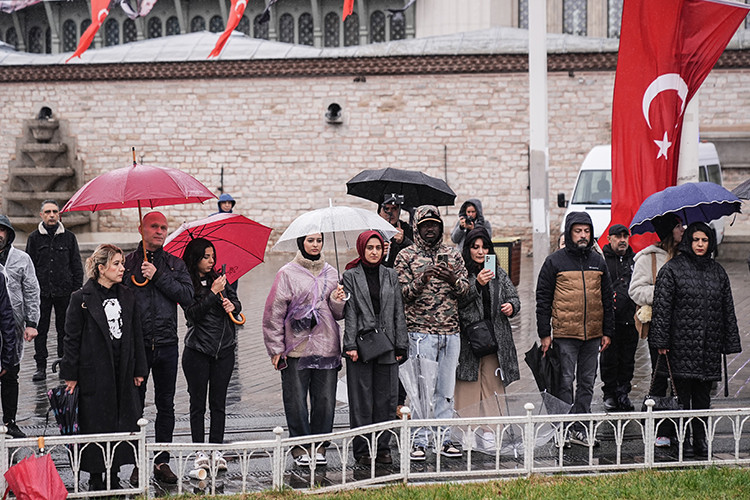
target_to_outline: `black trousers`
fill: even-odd
[[[18,376],[20,369],[20,364],[15,366],[6,368],[6,373],[0,379],[0,396],[3,413],[3,422],[6,424],[16,420],[17,409],[18,407],[19,389]]]
[[[155,441],[161,443],[171,443],[175,424],[174,399],[176,388],[176,382],[178,366],[178,344],[165,346],[157,346],[153,348],[146,347],[146,357],[148,369],[153,379],[154,389],[154,400],[157,412],[155,422]],[[169,463],[169,452],[160,452],[155,459],[155,464]],[[145,408],[145,397],[147,389],[148,376],[140,386],[141,403]]]
[[[679,402],[685,410],[692,409],[706,409],[710,408],[712,382],[693,379],[685,379],[675,378],[675,386]],[[691,420],[692,435],[694,439],[701,439],[705,437],[705,417]],[[691,436],[689,427],[687,437]]]
[[[630,393],[635,365],[635,354],[638,344],[639,336],[635,326],[621,323],[615,323],[615,332],[610,345],[600,356],[600,363],[601,377],[603,384],[602,390],[605,398],[612,397],[616,399],[618,395],[626,395]]]
[[[182,365],[190,398],[190,417],[191,435],[193,443],[200,443],[205,441],[205,420],[206,402],[207,396],[210,412],[209,443],[222,443],[225,429],[227,392],[235,361],[235,348],[228,348],[220,351],[217,357],[208,355],[186,346],[183,352]]]
[[[352,429],[366,425],[395,419],[398,393],[398,364],[379,364],[374,362],[366,363],[361,361],[353,362],[347,357],[347,378],[350,425]],[[353,441],[353,452],[355,459],[364,456],[370,456],[374,457],[376,453],[383,453],[389,451],[391,432],[384,431],[377,439],[376,450],[370,451],[369,440],[359,436],[355,437]]]
[[[70,295],[59,297],[48,297],[42,296],[40,300],[40,320],[37,328],[38,334],[34,341],[35,352],[34,357],[37,368],[42,370],[46,368],[46,362],[48,358],[47,340],[51,319],[51,312],[54,306],[55,316],[55,325],[57,336],[57,357],[62,359],[63,353],[63,343],[65,336],[65,325],[66,313],[70,300]]]

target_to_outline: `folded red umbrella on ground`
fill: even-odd
[[[67,498],[68,492],[49,454],[45,454],[41,456],[31,456],[27,457],[8,469],[4,476],[9,486],[8,487],[18,500],[63,500]]]

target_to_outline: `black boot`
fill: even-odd
[[[89,491],[102,491],[106,489],[102,473],[90,473],[89,483]]]
[[[708,447],[703,419],[697,419],[692,421],[693,442],[693,446],[695,457],[704,459],[708,457]]]

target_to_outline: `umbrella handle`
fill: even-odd
[[[246,319],[244,315],[245,314],[239,313],[238,317],[235,317],[233,313],[232,312],[228,312],[229,318],[230,316],[231,321],[237,325],[242,325],[245,323]],[[219,297],[223,299],[223,295],[220,291],[219,293]]]
[[[146,278],[144,282],[138,282],[133,274],[131,275],[131,280],[137,287],[142,287],[148,284],[150,280]],[[139,228],[142,224],[142,220],[143,220],[141,208],[139,200],[138,204],[139,218]],[[145,240],[142,239],[142,245],[144,257],[144,262],[147,262],[147,257],[145,245]],[[133,154],[133,162],[134,166],[136,165],[135,156],[135,149],[133,146],[132,150]]]

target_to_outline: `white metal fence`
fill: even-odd
[[[146,443],[145,420],[139,421],[141,432],[129,433],[45,437],[45,452],[51,454],[72,498],[119,495],[181,493],[201,490],[210,494],[236,493],[286,487],[315,492],[382,484],[527,476],[532,473],[588,473],[596,471],[622,471],[647,468],[750,464],[750,408],[653,412],[650,400],[646,412],[563,415],[534,415],[534,404],[528,403],[523,416],[392,421],[324,435],[284,438],[281,427],[274,428],[275,439],[244,441],[221,444],[169,443]],[[115,449],[120,446],[132,446],[139,469],[137,486],[124,481],[131,469],[121,471],[121,489],[89,492],[85,485],[89,474],[80,470],[81,451],[88,446],[100,449],[107,467],[111,466]],[[420,463],[410,460],[414,431],[426,427],[432,428],[434,442],[439,443],[450,428],[453,439],[464,438],[464,453],[462,459],[446,458],[436,452]],[[359,435],[372,442],[383,433],[392,434],[391,447],[394,452],[392,465],[371,464],[366,467],[355,462],[352,452],[352,440]],[[0,433],[0,476],[14,463],[26,456],[39,453],[38,438],[8,439]],[[709,449],[708,458],[688,458],[683,454],[687,428],[691,421],[705,428]],[[170,451],[172,468],[180,479],[171,489],[150,480],[155,452]],[[212,452],[219,449],[228,459],[228,470],[222,472],[213,460],[205,478],[192,470],[196,451]],[[327,465],[319,464],[313,452],[310,468],[293,465],[292,449],[296,447],[318,450],[325,446]],[[678,438],[678,445],[665,452],[653,447],[659,429],[669,421],[674,425]],[[585,436],[596,436],[596,440],[588,438],[588,446],[566,446],[564,437],[573,426],[585,429]],[[480,433],[491,441],[477,450],[475,437]],[[108,469],[105,484],[110,485]]]

